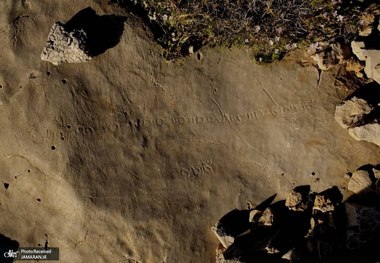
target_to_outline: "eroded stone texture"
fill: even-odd
[[[47,42],[42,52],[41,57],[42,60],[50,62],[55,65],[58,65],[62,63],[79,63],[86,62],[92,59],[88,54],[86,46],[87,34],[82,30],[73,30],[72,32],[68,32],[61,23],[57,22],[58,23],[54,23],[48,37]]]
[[[292,210],[296,210],[299,205],[301,204],[302,200],[302,194],[296,191],[293,191],[287,195],[285,202],[285,206]]]
[[[370,123],[372,124],[368,124],[361,126],[356,127],[349,129],[349,135],[351,135],[355,140],[360,141],[367,141],[375,144],[379,146],[380,146],[380,124],[376,123]]]
[[[354,172],[349,181],[348,186],[348,190],[357,194],[368,190],[372,185],[372,181],[368,172],[364,170],[359,170],[355,172]]]
[[[327,197],[323,195],[316,195],[315,197],[313,209],[316,210],[318,210],[324,213],[326,212],[333,211],[334,211],[334,206],[330,199]]]

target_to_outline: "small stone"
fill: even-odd
[[[298,205],[299,206],[302,202],[302,194],[298,192],[294,191],[293,191],[287,195],[285,202],[285,206],[286,206],[291,210],[296,210]]]
[[[364,170],[359,170],[355,172],[354,172],[348,184],[348,190],[352,192],[357,194],[362,192],[364,191],[368,191],[368,189],[372,187],[372,181],[368,172]]]
[[[50,62],[55,65],[58,65],[62,63],[79,63],[86,62],[92,59],[92,58],[88,53],[86,45],[87,37],[86,32],[79,30],[67,31],[62,23],[57,22],[53,24],[52,28],[49,34],[47,42],[42,52],[41,56],[41,60]]]
[[[290,261],[294,261],[298,259],[298,257],[294,249],[292,249],[290,250],[282,256],[282,259]]]
[[[268,209],[265,209],[261,216],[259,220],[259,223],[265,226],[272,226],[274,221],[274,216],[273,212],[271,208],[266,208]]]
[[[266,247],[265,250],[266,250],[268,254],[277,254],[281,252],[281,251],[276,248],[272,247]]]
[[[318,210],[324,213],[326,212],[333,211],[334,211],[335,208],[333,204],[330,199],[323,195],[317,194],[315,197],[314,203],[313,210]]]

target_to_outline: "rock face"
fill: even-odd
[[[58,22],[54,23],[48,36],[47,42],[42,52],[41,56],[41,60],[50,62],[55,65],[58,65],[62,63],[79,63],[86,62],[92,59],[88,54],[86,46],[87,37],[86,33],[82,30],[74,30],[70,32],[66,31],[63,24]]]
[[[365,100],[354,96],[336,107],[335,115],[335,119],[340,126],[349,130],[349,135],[358,141],[367,141],[375,144],[380,146],[380,125],[378,121],[379,115],[378,117],[379,105],[372,106]]]
[[[119,43],[102,55],[101,51],[89,53],[94,59],[89,63],[55,65],[40,61],[40,55],[54,21],[65,22],[80,10],[92,6],[99,14],[107,11],[99,5],[108,1],[29,0],[30,8],[22,7],[22,1],[0,1],[0,100],[2,104],[0,112],[0,160],[1,182],[9,184],[8,190],[0,183],[0,233],[19,242],[22,248],[45,242],[44,233],[49,235],[49,245],[60,247],[60,262],[88,262],[90,257],[99,262],[149,263],[154,262],[213,262],[218,240],[208,228],[232,207],[243,207],[248,201],[259,204],[270,192],[285,195],[291,182],[297,185],[311,181],[315,190],[320,191],[327,185],[340,185],[348,166],[357,166],[365,162],[378,162],[380,155],[376,145],[357,142],[339,128],[332,117],[338,94],[331,92],[336,72],[324,72],[319,90],[315,88],[319,72],[314,68],[286,60],[267,67],[253,63],[251,55],[244,48],[220,49],[202,48],[203,59],[198,61],[196,53],[179,64],[163,62],[160,47],[153,42],[153,36],[133,17],[129,17]],[[121,12],[107,5],[108,13]],[[318,176],[308,177],[313,170]],[[300,60],[298,51],[293,56]],[[295,236],[290,232],[284,236]]]

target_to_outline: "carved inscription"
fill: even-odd
[[[212,163],[209,159],[208,161],[205,161],[197,165],[192,166],[187,168],[182,167],[180,170],[181,175],[186,176],[193,176],[198,178],[199,177],[203,175],[209,174],[213,173]]]
[[[200,124],[218,124],[241,123],[256,121],[262,119],[266,118],[287,117],[294,115],[306,113],[312,109],[313,105],[312,101],[306,103],[292,104],[285,106],[274,106],[263,109],[258,109],[247,112],[238,113],[232,114],[228,113],[218,114],[220,115],[212,114],[208,114],[192,116],[161,117],[153,119],[143,121],[143,125],[148,126],[154,125],[159,126],[166,125],[173,126],[177,126],[187,124],[195,125]]]
[[[140,126],[140,122],[144,127],[157,126],[159,127],[164,125],[174,127],[184,125],[217,125],[240,124],[253,122],[268,118],[283,118],[299,114],[305,114],[311,111],[313,107],[313,100],[305,103],[291,104],[284,106],[279,106],[275,105],[271,107],[239,113],[229,113],[217,114],[213,113],[207,114],[201,114],[193,116],[189,116],[157,117],[153,119],[148,119],[142,120],[138,119],[132,122],[106,122],[102,123],[81,125],[82,124],[69,124],[64,122],[59,125],[65,133],[73,133],[80,134],[84,136],[89,136],[107,133],[123,133],[127,127],[129,129],[135,125]]]

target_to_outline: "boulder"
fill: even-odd
[[[348,190],[352,192],[357,194],[363,192],[368,191],[372,186],[372,181],[368,172],[364,170],[359,170],[355,172],[354,172],[350,179],[348,183]]]
[[[88,53],[86,45],[87,37],[85,30],[79,30],[67,31],[62,23],[57,22],[53,25],[51,30],[48,36],[47,42],[42,52],[41,56],[41,60],[50,62],[55,65],[58,65],[62,63],[79,63],[86,62],[92,59],[92,58]]]

